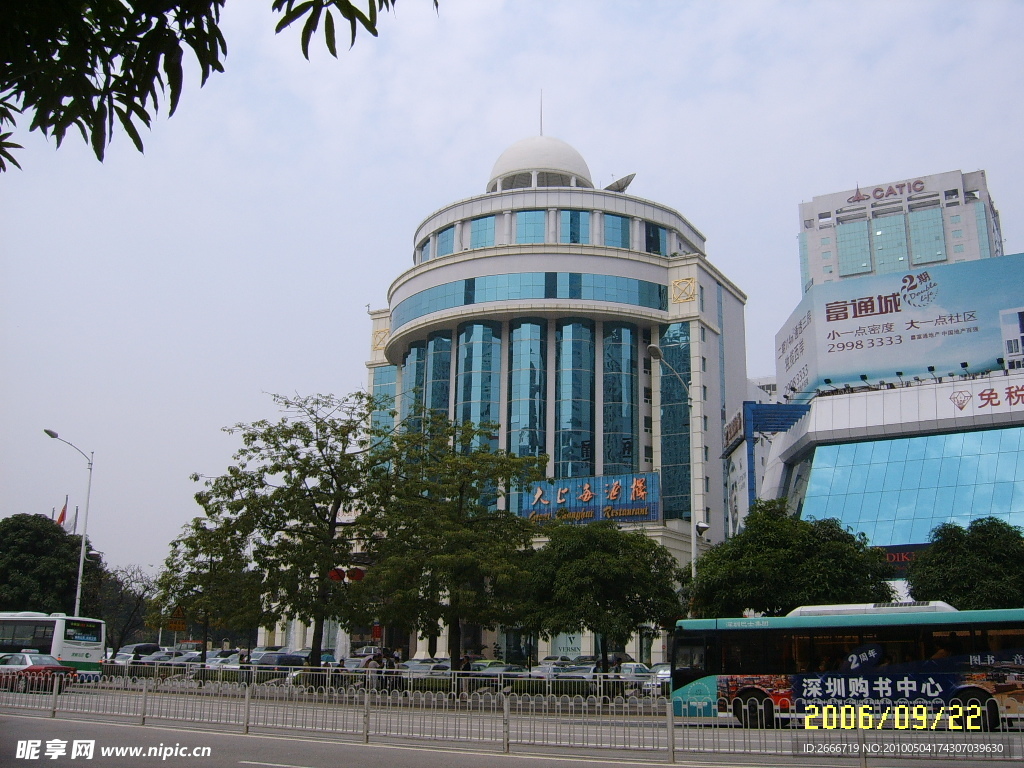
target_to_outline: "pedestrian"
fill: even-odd
[[[459,666],[460,671],[471,671],[472,667],[470,659],[468,655],[464,655],[461,660],[460,668]]]
[[[371,690],[377,690],[379,683],[379,670],[381,666],[381,654],[378,653],[372,656],[366,665],[368,671],[367,676],[367,687]]]

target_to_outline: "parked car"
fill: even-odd
[[[470,671],[476,672],[485,670],[490,667],[507,666],[506,662],[499,660],[483,659],[471,662]]]
[[[162,651],[144,656],[133,663],[148,665],[164,664],[187,654],[185,652],[176,650]]]
[[[529,670],[529,676],[532,677],[546,679],[554,679],[567,665],[548,663],[542,663]]]
[[[338,663],[333,654],[333,653],[328,650],[321,650],[321,666],[329,667],[334,666]],[[312,648],[305,648],[291,653],[298,656],[299,656],[306,660],[307,665],[312,652]]]
[[[194,640],[187,640],[175,644],[174,649],[188,653],[194,651],[198,652],[202,651],[205,646],[204,641]]]
[[[567,665],[573,661],[570,657],[563,655],[549,655],[540,660],[540,665],[555,664],[562,664]]]
[[[287,671],[293,668],[304,666],[305,661],[302,657],[291,654],[285,654],[277,652],[272,652],[263,655],[257,663],[249,665],[253,668],[261,670]]]
[[[143,657],[148,655],[162,652],[164,649],[159,645],[155,643],[136,643],[122,646],[114,660],[114,663],[123,663],[118,661],[118,658],[123,658],[125,655],[133,661],[139,661]]]
[[[368,645],[357,649],[353,653],[354,656],[372,656],[378,654],[382,654],[382,649],[380,646]]]
[[[670,662],[660,662],[655,664],[651,668],[651,674],[643,684],[643,688],[645,692],[651,695],[666,695],[670,694],[671,668]]]
[[[641,680],[645,680],[649,679],[652,673],[650,668],[646,664],[639,662],[624,662],[619,665],[618,674],[620,679]]]
[[[432,660],[422,661],[411,660],[411,661],[400,664],[399,668],[406,677],[420,677],[443,676],[449,675],[451,671],[450,666],[446,664],[436,662]]]
[[[50,680],[54,675],[59,676],[66,682],[74,679],[77,673],[76,668],[63,665],[52,655],[27,652],[19,652],[0,655],[0,689],[15,690],[21,692],[50,689]]]

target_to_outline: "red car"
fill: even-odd
[[[74,667],[66,666],[51,655],[27,651],[0,655],[0,688],[22,692],[38,691],[39,692],[52,691],[51,679],[55,676],[62,678],[62,687],[75,678],[77,671]]]

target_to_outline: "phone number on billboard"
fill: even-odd
[[[901,335],[892,336],[878,337],[863,339],[859,339],[854,341],[830,343],[828,345],[828,353],[868,349],[902,344],[903,340]]]

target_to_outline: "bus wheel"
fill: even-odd
[[[961,691],[951,702],[952,706],[958,705],[964,708],[964,716],[960,725],[966,730],[969,722],[973,727],[977,722],[982,732],[1000,731],[1001,721],[998,703],[987,692],[979,690]],[[977,719],[967,720],[968,710],[972,706],[981,706],[980,723]]]
[[[768,729],[778,727],[773,703],[764,693],[747,693],[734,700],[733,707],[734,716],[738,719],[744,728],[757,728]]]

